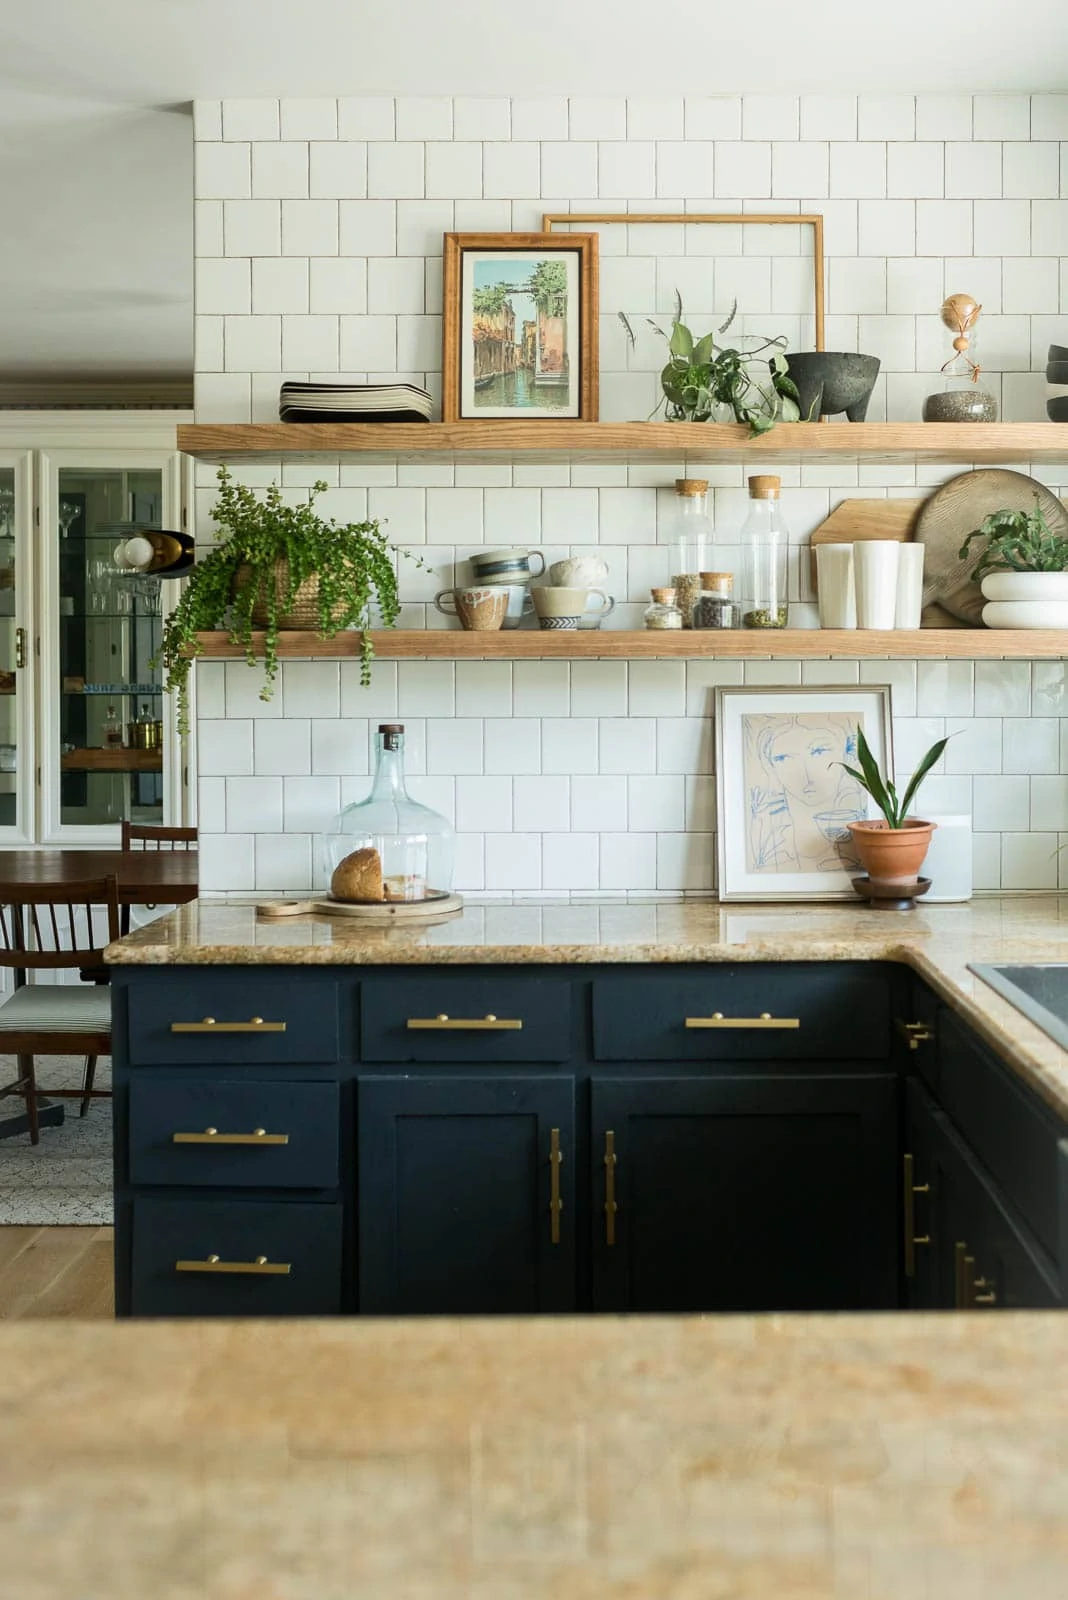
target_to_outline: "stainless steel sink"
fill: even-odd
[[[1068,1050],[1068,962],[1034,965],[971,965],[970,969],[1062,1047]]]

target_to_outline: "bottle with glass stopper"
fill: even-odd
[[[788,618],[787,570],[788,533],[780,508],[781,479],[774,475],[754,475],[748,479],[750,507],[741,535],[744,552],[744,570],[741,619],[744,627],[755,629],[785,629]]]
[[[684,628],[692,627],[693,610],[700,593],[700,573],[708,564],[706,558],[711,551],[714,534],[713,525],[708,512],[708,480],[684,478],[675,481],[676,498],[671,533],[674,547],[671,586],[675,589],[676,603],[682,615]]]
[[[998,416],[997,400],[980,382],[981,368],[976,359],[975,327],[982,308],[969,294],[953,294],[945,300],[940,309],[941,321],[954,336],[952,343],[954,353],[940,369],[944,380],[943,388],[927,397],[923,406],[923,420],[933,422],[976,423],[995,422]]]
[[[344,807],[320,842],[320,868],[334,898],[360,903],[421,901],[446,896],[452,889],[454,832],[447,818],[411,798],[406,787],[404,752],[405,732],[401,723],[380,724],[375,740],[376,760],[374,777],[368,798]]]

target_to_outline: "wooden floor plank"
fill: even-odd
[[[61,1227],[0,1228],[0,1321],[37,1317],[80,1319],[96,1319],[113,1316],[112,1228]]]

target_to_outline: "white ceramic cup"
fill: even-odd
[[[899,541],[871,540],[855,542],[854,547],[854,570],[857,623],[859,629],[890,631],[895,627],[899,551],[903,548]]]
[[[919,629],[921,625],[923,575],[925,548],[922,544],[907,542],[900,544],[899,549],[895,613],[895,629]]]
[[[822,628],[856,629],[857,623],[854,582],[854,544],[835,543],[816,546],[819,606],[819,623]]]

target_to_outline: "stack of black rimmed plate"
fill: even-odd
[[[338,422],[429,422],[432,408],[431,396],[424,388],[408,383],[370,384],[336,384],[301,382],[287,382],[281,386],[279,408],[280,419],[285,422],[321,423]]]

